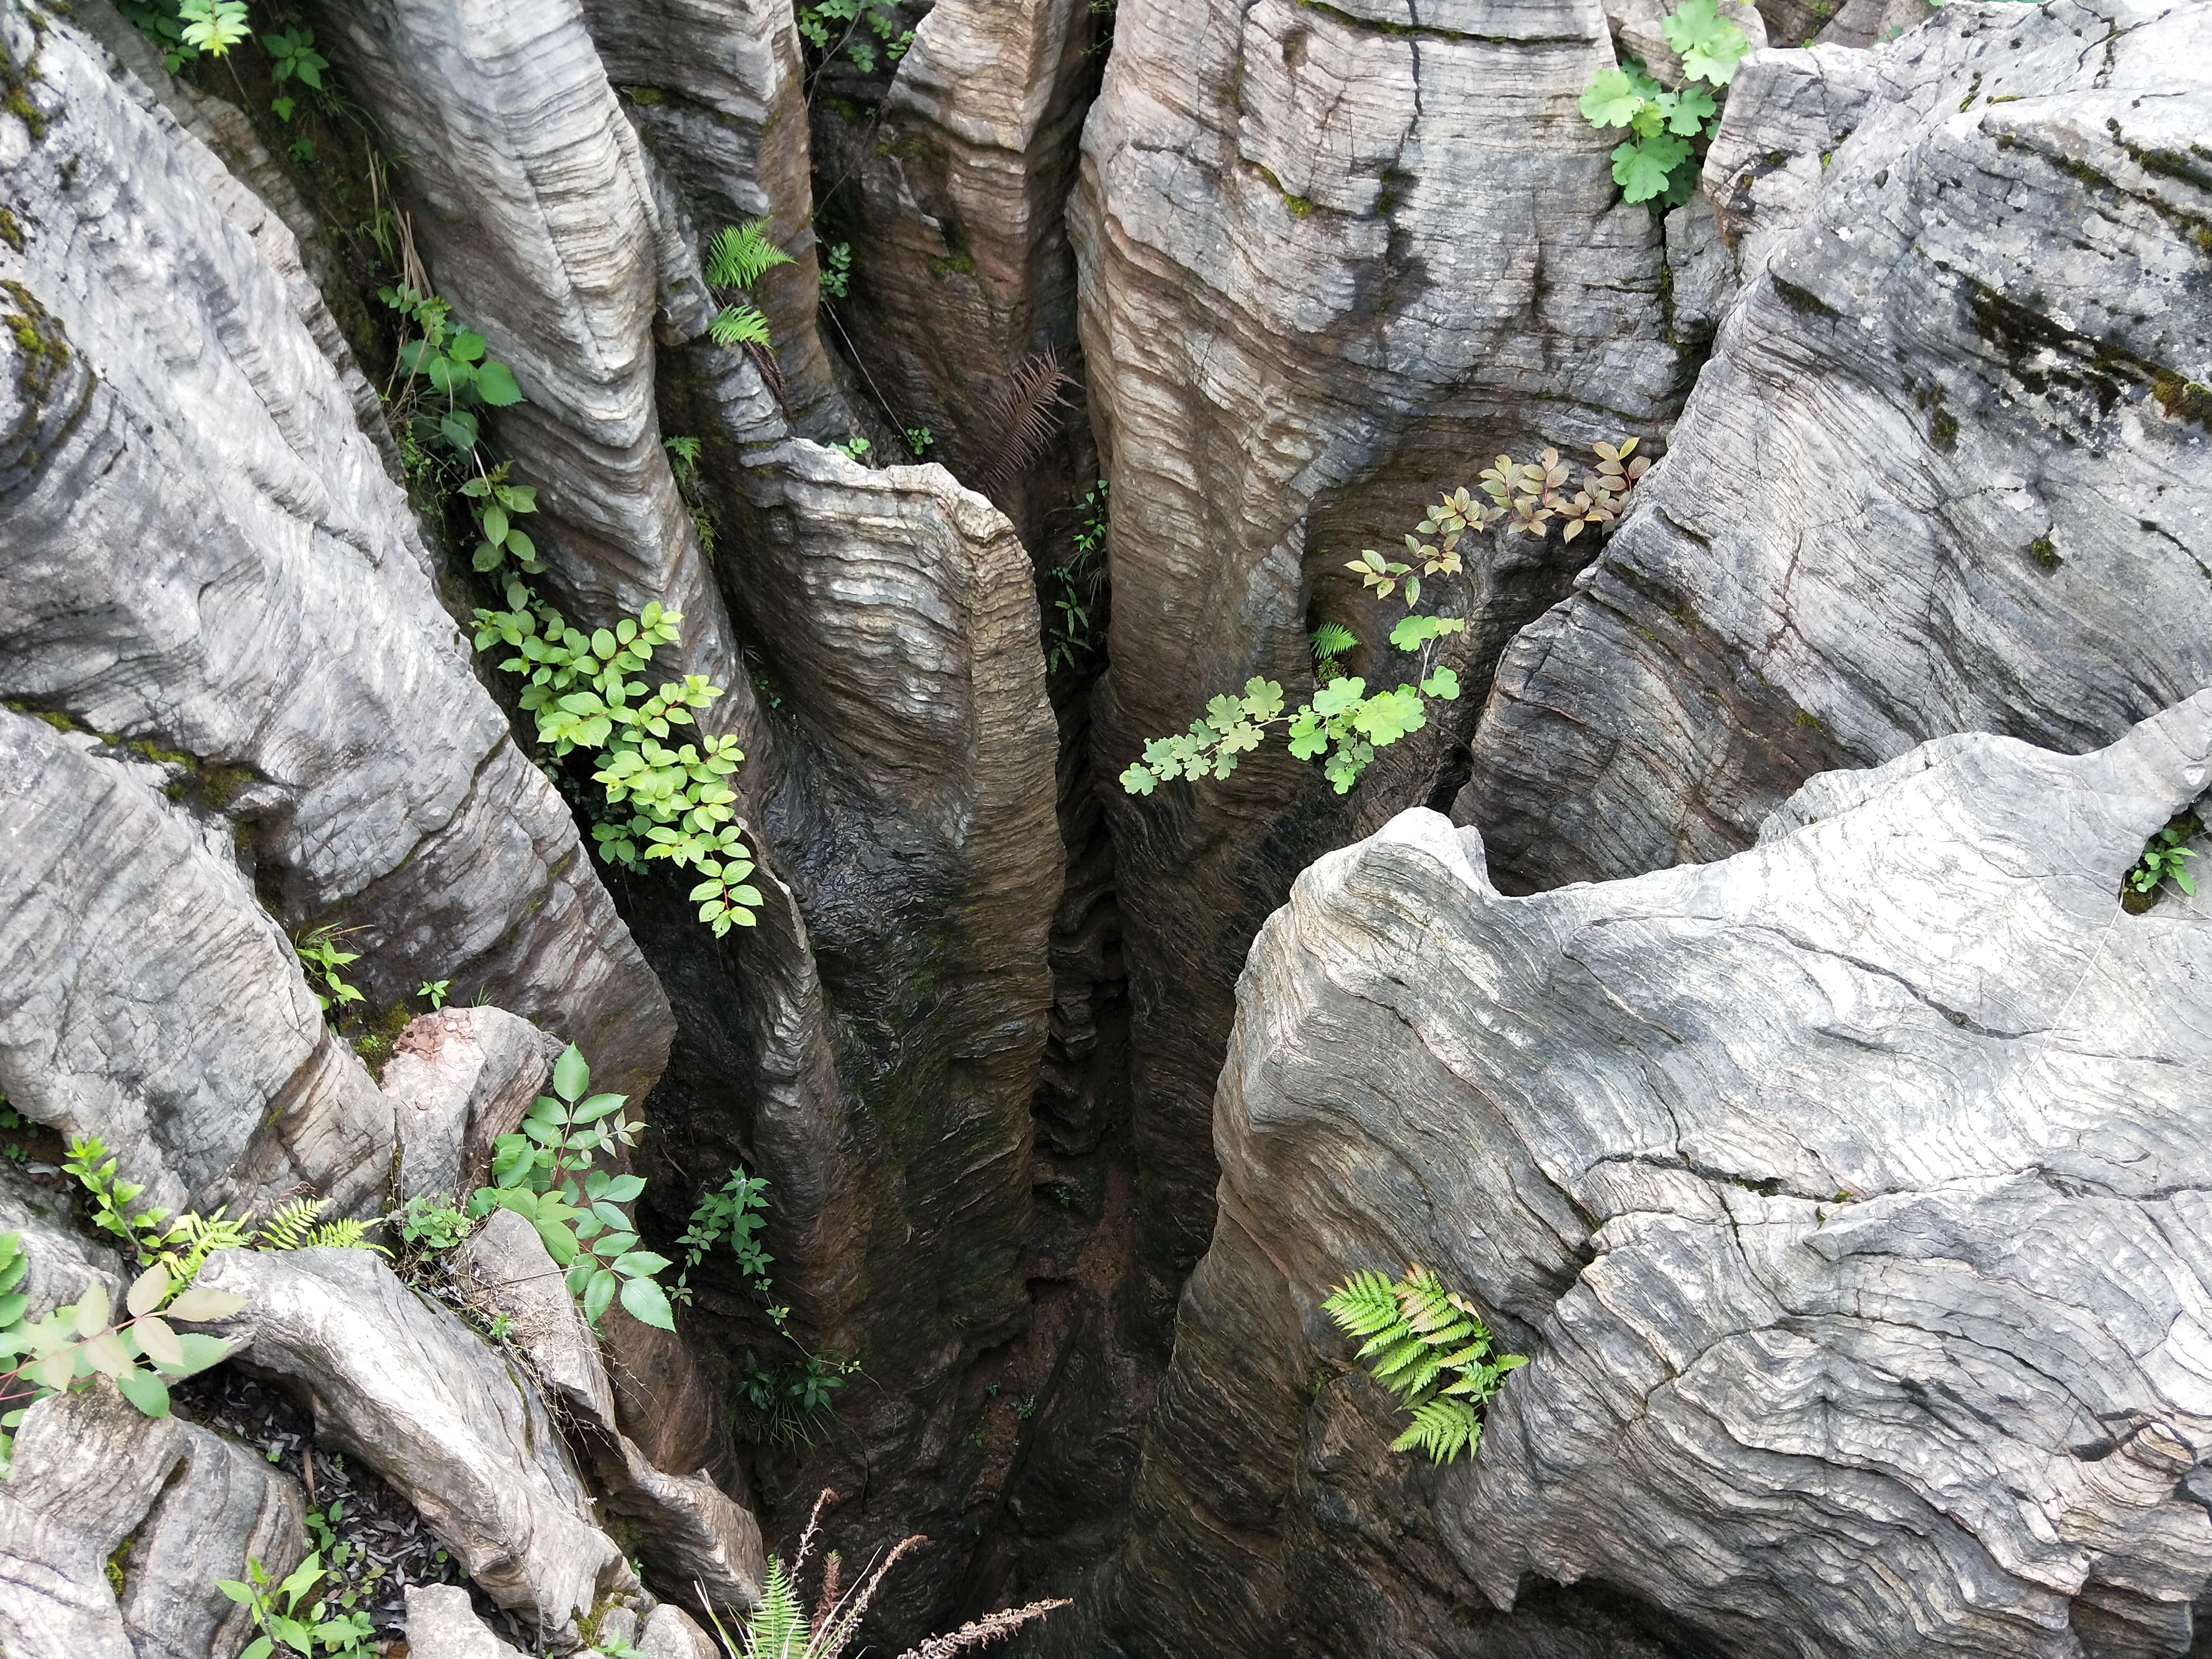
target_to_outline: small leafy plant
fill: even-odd
[[[933,430],[927,426],[905,428],[904,435],[908,449],[918,459],[924,459],[935,441]]]
[[[435,1253],[455,1249],[470,1232],[470,1221],[461,1210],[443,1196],[418,1194],[410,1199],[397,1218],[397,1225],[404,1243],[415,1249]]]
[[[849,244],[842,242],[825,247],[820,263],[819,280],[821,297],[825,301],[831,298],[842,299],[848,296],[852,264],[852,254]]]
[[[1098,479],[1077,506],[1077,520],[1067,559],[1053,566],[1048,574],[1054,588],[1051,606],[1046,619],[1048,672],[1057,672],[1079,667],[1097,652],[1102,643],[1103,619],[1099,615],[1107,588],[1105,561],[1108,521],[1108,483]]]
[[[816,57],[816,72],[842,52],[865,73],[874,72],[878,46],[890,62],[896,63],[911,46],[915,32],[904,27],[895,0],[817,0],[796,7],[797,28]]]
[[[326,1577],[320,1551],[311,1552],[295,1570],[280,1583],[274,1582],[258,1558],[249,1557],[246,1581],[217,1580],[216,1588],[233,1601],[249,1607],[258,1636],[239,1656],[239,1659],[267,1659],[280,1649],[301,1656],[325,1655],[336,1659],[373,1659],[374,1626],[364,1611],[340,1609],[332,1597],[315,1594]]]
[[[1320,624],[1309,636],[1310,647],[1315,660],[1316,683],[1324,686],[1345,676],[1342,659],[1359,644],[1357,636],[1346,627],[1340,623],[1331,622]]]
[[[329,62],[315,48],[313,29],[288,28],[262,36],[262,43],[270,56],[273,82],[281,88],[294,81],[314,92],[325,91],[323,71],[330,67]],[[271,99],[270,108],[281,121],[289,123],[296,106],[294,98],[282,91]]]
[[[703,1193],[691,1212],[686,1231],[677,1242],[684,1253],[684,1267],[670,1293],[672,1299],[689,1304],[693,1295],[688,1283],[689,1272],[701,1264],[713,1247],[726,1237],[741,1271],[761,1297],[780,1328],[785,1326],[789,1309],[775,1304],[769,1268],[773,1261],[758,1236],[766,1221],[768,1182],[734,1167],[721,1188]]]
[[[433,1012],[441,1010],[447,1002],[452,981],[448,978],[434,981],[425,981],[421,983],[416,994],[420,999],[428,1002]]]
[[[835,1409],[835,1396],[860,1367],[858,1362],[805,1353],[785,1364],[767,1368],[748,1350],[745,1374],[737,1381],[737,1401],[768,1440],[781,1446],[812,1445],[817,1429]]]
[[[1506,1354],[1491,1358],[1491,1334],[1470,1301],[1445,1289],[1434,1273],[1416,1264],[1395,1284],[1377,1271],[1359,1272],[1323,1301],[1322,1307],[1346,1334],[1366,1340],[1356,1355],[1413,1416],[1412,1425],[1392,1443],[1394,1451],[1420,1450],[1436,1463],[1449,1463],[1480,1443],[1480,1407],[1496,1394],[1507,1373],[1528,1363],[1523,1356]]]
[[[520,1131],[498,1137],[494,1145],[492,1185],[479,1188],[470,1200],[470,1214],[482,1218],[495,1207],[511,1210],[532,1224],[593,1327],[618,1296],[626,1311],[647,1324],[674,1329],[668,1298],[655,1276],[670,1265],[667,1258],[641,1248],[633,1224],[623,1208],[644,1191],[642,1177],[592,1168],[599,1155],[633,1146],[641,1124],[625,1115],[626,1096],[589,1093],[589,1067],[573,1043],[557,1060],[553,1073],[554,1096],[540,1096],[526,1112]]]
[[[601,766],[592,775],[610,808],[628,809],[596,814],[591,833],[603,859],[629,870],[643,870],[648,860],[663,859],[700,877],[689,896],[719,938],[732,926],[753,926],[763,896],[748,880],[756,866],[733,822],[735,794],[725,781],[744,757],[732,738],[707,735],[672,748],[668,739],[723,691],[697,674],[663,684],[652,695],[639,678],[658,647],[677,642],[681,616],[650,601],[638,618],[586,633],[515,581],[508,586],[509,610],[477,610],[476,647],[503,642],[516,653],[499,665],[527,679],[520,703],[536,720],[538,742],[558,760],[578,750],[605,751]]]
[[[341,950],[337,942],[347,933],[359,930],[325,926],[313,929],[294,942],[294,948],[313,989],[319,981],[321,988],[313,991],[319,1004],[325,1012],[365,1000],[362,991],[343,979],[341,970],[360,959],[360,953]]]
[[[1231,776],[1242,755],[1255,750],[1268,730],[1283,725],[1293,757],[1323,758],[1323,774],[1338,794],[1348,793],[1380,749],[1425,726],[1427,700],[1455,701],[1461,690],[1455,669],[1435,661],[1437,641],[1465,632],[1463,618],[1413,613],[1396,623],[1388,636],[1394,649],[1417,656],[1414,677],[1394,690],[1369,693],[1364,678],[1343,674],[1338,652],[1322,657],[1320,646],[1341,642],[1316,630],[1316,691],[1310,702],[1291,710],[1280,683],[1254,676],[1239,696],[1217,695],[1185,733],[1146,741],[1143,755],[1120,775],[1127,793],[1149,796],[1162,781]],[[1594,447],[1597,463],[1571,495],[1571,471],[1552,448],[1528,464],[1502,455],[1480,475],[1480,495],[1462,488],[1443,497],[1406,538],[1404,560],[1369,549],[1346,566],[1380,600],[1401,589],[1409,613],[1420,599],[1423,580],[1462,574],[1463,538],[1502,526],[1506,533],[1545,536],[1557,520],[1567,541],[1588,528],[1602,534],[1617,520],[1629,493],[1648,468],[1633,440]],[[1341,628],[1342,650],[1357,642]],[[1326,665],[1338,669],[1334,678],[1317,672]]]
[[[2150,839],[2136,865],[2130,869],[2125,878],[2126,887],[2134,893],[2148,896],[2155,892],[2169,880],[2185,896],[2195,896],[2195,880],[2183,863],[2198,855],[2185,845],[2199,830],[2195,819],[2185,817],[2166,825]]]
[[[129,1286],[119,1321],[105,1283],[96,1279],[78,1301],[34,1321],[26,1319],[29,1297],[19,1289],[29,1265],[20,1233],[0,1234],[0,1363],[17,1362],[0,1374],[0,1479],[12,1468],[13,1435],[30,1406],[47,1395],[90,1385],[97,1376],[112,1378],[123,1397],[149,1418],[169,1415],[168,1383],[205,1370],[228,1356],[228,1345],[212,1336],[174,1330],[169,1320],[204,1322],[228,1318],[245,1305],[243,1298],[217,1291],[181,1285],[159,1261],[146,1268]]]
[[[1613,174],[1628,203],[1649,202],[1662,210],[1685,203],[1696,189],[1700,149],[1718,129],[1721,92],[1731,81],[1749,43],[1740,27],[1718,15],[1715,0],[1684,0],[1662,23],[1668,46],[1680,56],[1687,83],[1677,92],[1663,88],[1638,58],[1596,73],[1581,99],[1581,112],[1595,128],[1627,128],[1630,137],[1612,152]]]

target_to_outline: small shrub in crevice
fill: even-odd
[[[1077,670],[1103,649],[1104,620],[1102,614],[1106,590],[1106,545],[1108,525],[1108,483],[1101,478],[1076,506],[1077,520],[1067,558],[1052,567],[1048,574],[1052,586],[1050,605],[1045,619],[1048,673]]]
[[[376,1633],[365,1612],[340,1606],[332,1589],[316,1594],[327,1577],[319,1549],[312,1553],[281,1583],[274,1582],[257,1558],[248,1557],[246,1581],[216,1580],[216,1588],[231,1601],[248,1607],[258,1635],[240,1654],[237,1659],[269,1659],[280,1650],[301,1656],[325,1655],[329,1659],[372,1659],[375,1650],[367,1645]]]
[[[2148,840],[2139,860],[2123,879],[2123,900],[2128,908],[2138,914],[2151,908],[2168,882],[2187,897],[2196,895],[2195,878],[2185,865],[2198,855],[2186,844],[2202,831],[2203,825],[2192,812],[2178,816]]]
[[[1149,796],[1162,781],[1227,778],[1273,726],[1284,726],[1291,754],[1300,759],[1323,757],[1323,774],[1339,795],[1348,793],[1380,749],[1425,726],[1427,700],[1455,701],[1461,692],[1456,670],[1435,661],[1437,641],[1465,632],[1464,618],[1410,613],[1392,628],[1389,641],[1401,653],[1419,653],[1413,679],[1370,695],[1364,677],[1320,675],[1314,698],[1297,709],[1289,708],[1281,684],[1255,676],[1240,695],[1217,695],[1185,733],[1146,741],[1143,755],[1120,775],[1127,793]],[[1380,600],[1401,589],[1409,612],[1420,599],[1423,580],[1462,574],[1463,538],[1501,526],[1509,533],[1545,536],[1556,520],[1568,542],[1587,529],[1601,536],[1617,521],[1629,494],[1649,466],[1633,440],[1594,447],[1598,463],[1575,489],[1571,470],[1551,448],[1528,464],[1502,455],[1480,475],[1480,495],[1462,489],[1443,497],[1406,538],[1402,561],[1370,548],[1346,566]]]
[[[1741,27],[1718,15],[1715,0],[1683,0],[1661,26],[1668,45],[1680,56],[1687,84],[1675,91],[1662,88],[1635,58],[1595,74],[1581,99],[1580,111],[1594,128],[1626,128],[1630,136],[1612,152],[1613,175],[1628,203],[1650,203],[1657,211],[1681,205],[1696,190],[1703,149],[1718,128],[1722,97],[1749,44]]]
[[[1321,1304],[1342,1330],[1365,1341],[1356,1355],[1413,1416],[1412,1425],[1392,1443],[1394,1451],[1420,1450],[1434,1462],[1449,1463],[1479,1444],[1481,1407],[1497,1392],[1507,1373],[1528,1363],[1522,1355],[1491,1355],[1491,1334],[1471,1302],[1445,1288],[1433,1272],[1414,1264],[1395,1285],[1377,1271],[1357,1273]]]

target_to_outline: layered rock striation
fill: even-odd
[[[2173,888],[2145,915],[2121,910],[2119,884],[2151,834],[2212,788],[2212,693],[2203,693],[2078,758],[1987,736],[1943,739],[1875,771],[1822,775],[1746,851],[1721,862],[1513,899],[1489,882],[1478,835],[1420,811],[1315,865],[1255,945],[1215,1120],[1224,1175],[1217,1239],[1182,1309],[1175,1364],[1148,1434],[1131,1545],[1106,1577],[1097,1652],[1481,1652],[1499,1611],[1516,1607],[1510,1651],[1576,1653],[1599,1612],[1667,1650],[1748,1656],[2182,1654],[2192,1649],[2212,1549],[2199,1492],[2212,1444],[2212,1394],[2198,1357],[2207,1312],[2206,1155],[2192,1121],[2210,1051],[2200,1012],[2212,975],[2212,907]],[[1400,1418],[1317,1307],[1349,1271],[1412,1261],[1470,1295],[1528,1366],[1509,1379],[1473,1460],[1433,1470],[1380,1452]]]
[[[1513,891],[1719,856],[1749,844],[1763,816],[1814,771],[1884,761],[1942,732],[1984,729],[2073,751],[2094,746],[2212,679],[2212,635],[2200,625],[2212,563],[2212,503],[2203,467],[2212,431],[2212,310],[2204,278],[2212,171],[2197,153],[2212,101],[2197,70],[2211,22],[2202,7],[2069,3],[1960,6],[1871,54],[1836,47],[1755,53],[1741,69],[1705,177],[1747,287],[1641,502],[1575,593],[1515,641],[1479,735],[1467,817],[1482,826],[1500,883]]]

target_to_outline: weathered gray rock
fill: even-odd
[[[328,1029],[288,940],[258,903],[246,876],[190,813],[149,785],[148,771],[91,738],[0,708],[0,775],[6,777],[9,810],[0,816],[0,1089],[17,1109],[67,1135],[97,1135],[117,1158],[119,1174],[148,1188],[145,1201],[171,1210],[249,1204],[305,1181],[350,1212],[379,1197],[390,1162],[393,1114],[359,1060]]]
[[[853,295],[839,308],[870,375],[906,422],[932,428],[935,455],[1013,513],[1034,545],[1042,531],[1006,450],[1012,437],[994,411],[1008,380],[1033,352],[1050,349],[1072,364],[1076,334],[1074,268],[1064,216],[1091,88],[1094,18],[1082,0],[1024,0],[1012,4],[942,0],[921,20],[875,121],[861,125],[823,118],[836,142],[833,176],[850,175],[860,204],[852,217]]]
[[[662,1604],[647,1618],[636,1644],[644,1659],[722,1659],[722,1656],[711,1638],[680,1608],[672,1604]]]
[[[482,1589],[503,1606],[535,1617],[550,1638],[565,1636],[605,1592],[631,1589],[635,1581],[619,1548],[597,1527],[590,1498],[544,1405],[532,1389],[448,1311],[420,1299],[371,1251],[313,1249],[283,1254],[228,1250],[211,1259],[198,1282],[246,1297],[248,1306],[226,1329],[246,1337],[237,1362],[285,1384],[313,1411],[318,1440],[361,1459],[408,1498]]]
[[[426,577],[428,553],[324,343],[330,332],[283,226],[144,93],[110,78],[104,52],[55,17],[34,31],[13,3],[0,11],[0,34],[42,127],[37,143],[12,115],[0,135],[16,236],[0,247],[11,325],[0,338],[0,691],[179,757],[174,787],[224,817],[287,927],[329,921],[364,927],[356,977],[380,1006],[396,1002],[422,978],[450,978],[575,1036],[615,1086],[641,1089],[659,1069],[666,1042],[665,1004],[588,868],[564,804],[507,739],[502,714],[471,678],[465,646]]]
[[[655,601],[685,616],[685,662],[726,686],[735,663],[715,628],[711,582],[668,462],[654,406],[653,319],[665,307],[681,312],[683,337],[704,328],[706,301],[691,252],[657,200],[649,161],[618,105],[576,0],[547,5],[476,0],[458,7],[421,0],[381,0],[315,13],[344,54],[350,79],[410,161],[416,240],[437,290],[513,369],[527,400],[500,413],[489,427],[520,477],[541,489],[532,531],[556,575],[595,623]]]
[[[2201,625],[2212,554],[2212,292],[2203,281],[2212,175],[2189,149],[2212,120],[2212,91],[2196,70],[2212,37],[2205,8],[2066,3],[1956,7],[1876,53],[1762,52],[1741,70],[1706,177],[1750,281],[1660,466],[1581,590],[1522,634],[1504,661],[1477,744],[1469,807],[1509,891],[1718,856],[1749,843],[1762,817],[1814,771],[1887,759],[1942,732],[1990,729],[2067,750],[2092,747],[2212,679],[2212,632]]]
[[[1395,547],[1439,490],[1468,483],[1497,454],[1652,433],[1673,414],[1680,367],[1657,301],[1662,240],[1650,213],[1622,204],[1607,160],[1614,139],[1589,127],[1575,107],[1589,76],[1613,58],[1596,0],[1335,7],[1133,0],[1116,14],[1115,49],[1087,125],[1072,221],[1091,409],[1111,487],[1112,662],[1097,710],[1095,767],[1109,800],[1131,987],[1136,1124],[1156,1276],[1171,1284],[1205,1247],[1213,1176],[1204,1124],[1231,1014],[1229,987],[1254,933],[1304,862],[1431,795],[1441,759],[1465,741],[1496,655],[1513,631],[1563,594],[1580,554],[1520,538],[1480,553],[1455,605],[1470,620],[1453,659],[1469,694],[1427,729],[1391,750],[1349,802],[1275,748],[1226,782],[1132,803],[1109,784],[1151,737],[1182,731],[1213,696],[1265,674],[1297,702],[1313,687],[1308,629],[1334,619],[1368,643],[1352,672],[1391,684],[1407,666],[1384,642],[1399,601],[1371,605],[1342,566],[1364,546]]]
[[[799,432],[822,440],[844,436],[851,426],[816,325],[820,277],[799,43],[793,11],[778,5],[723,5],[710,0],[585,0],[585,17],[607,76],[623,99],[623,109],[672,187],[700,246],[725,227],[765,216],[769,239],[793,260],[767,273],[753,291],[769,327],[791,418]]]
[[[1758,847],[1719,863],[1509,899],[1487,881],[1479,836],[1422,812],[1314,866],[1255,945],[1215,1120],[1224,1178],[1216,1244],[1183,1304],[1175,1363],[1150,1431],[1132,1542],[1097,1603],[1124,1652],[1592,1653],[1557,1634],[1562,1586],[1602,1587],[1677,1647],[1744,1656],[2179,1656],[2190,1650],[2212,1574],[2212,1529],[2198,1497],[2212,1454],[2212,1384],[2203,1359],[2212,1310],[2212,1155],[2200,1130],[2202,1081],[2212,1062],[2212,895],[2124,915],[2118,889],[2150,834],[2212,787],[2212,691],[2079,758],[1994,738],[1951,738],[1878,772],[1822,779]],[[1352,1269],[1424,1262],[1480,1304],[1507,1348],[1532,1357],[1493,1405],[1478,1456],[1441,1471],[1378,1454],[1398,1418],[1317,1307]]]
[[[702,1583],[716,1605],[744,1607],[756,1602],[766,1569],[760,1530],[751,1513],[733,1503],[702,1474],[664,1473],[622,1431],[602,1350],[536,1230],[512,1211],[495,1210],[454,1255],[455,1270],[485,1309],[507,1316],[512,1344],[524,1355],[541,1387],[560,1401],[606,1495],[607,1507],[634,1522],[640,1552],[659,1583],[680,1589]]]
[[[495,1139],[516,1129],[530,1103],[546,1086],[562,1045],[527,1022],[499,1008],[483,1006],[441,1010],[417,1017],[402,1030],[378,1080],[393,1110],[403,1153],[398,1187],[400,1195],[465,1193],[487,1177]]]
[[[458,1585],[434,1584],[409,1587],[404,1595],[409,1659],[522,1659],[515,1649],[492,1632],[474,1612],[467,1590]]]
[[[304,1500],[295,1480],[221,1436],[180,1420],[146,1419],[104,1382],[85,1391],[50,1396],[31,1407],[15,1437],[14,1474],[0,1485],[0,1644],[11,1659],[196,1659],[237,1651],[253,1632],[249,1614],[216,1589],[216,1578],[244,1578],[249,1556],[281,1577],[305,1556]]]

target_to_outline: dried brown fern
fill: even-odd
[[[1007,487],[1036,459],[1058,428],[1057,412],[1072,407],[1064,394],[1075,382],[1060,367],[1055,351],[1048,349],[1029,355],[1018,365],[992,402],[988,417],[989,431],[996,434],[995,446],[982,469],[981,480],[988,493],[996,494]]]

